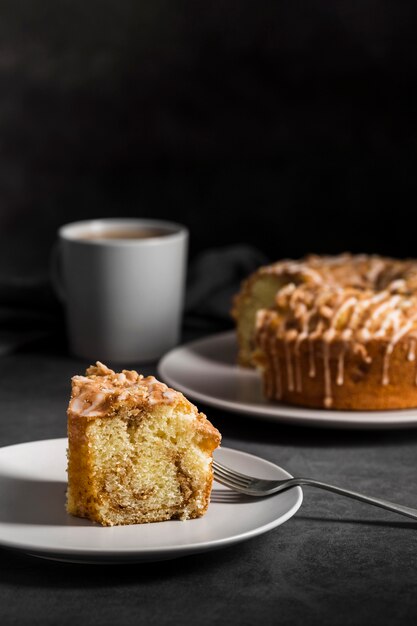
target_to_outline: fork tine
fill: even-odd
[[[239,491],[246,492],[247,487],[243,485],[234,482],[227,478],[222,477],[215,473],[214,476],[214,480],[218,483],[219,483],[228,487],[234,491]]]
[[[216,474],[214,474],[214,480],[221,485],[223,485],[227,487],[233,491],[239,491],[243,493],[246,493],[247,487],[242,487],[242,485],[236,485],[225,478],[220,477]]]
[[[234,485],[238,485],[242,487],[245,487],[249,485],[251,479],[247,476],[245,476],[221,465],[213,461],[213,466],[215,477],[222,478],[228,481]]]
[[[214,478],[219,482],[223,481],[225,484],[226,482],[229,484],[238,487],[244,488],[248,486],[248,483],[234,478],[216,470],[214,472]]]
[[[242,478],[247,480],[252,478],[252,477],[245,474],[239,472],[229,467],[227,467],[223,465],[217,461],[213,459],[213,467],[215,467],[220,470],[223,470],[229,474],[230,474],[237,477]]]
[[[237,479],[244,480],[245,482],[249,482],[252,478],[253,477],[246,475],[248,474],[243,474],[229,467],[227,467],[221,464],[214,460],[213,461],[213,469],[218,470],[216,471],[222,472],[226,475]]]

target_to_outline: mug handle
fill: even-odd
[[[66,293],[63,284],[61,266],[61,249],[60,242],[56,241],[53,245],[50,255],[50,277],[53,288],[58,298],[61,302],[65,302],[67,298],[66,297]]]

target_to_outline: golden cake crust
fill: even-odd
[[[260,269],[247,280],[235,301],[234,315],[238,325],[258,281],[269,275],[275,276],[277,289],[272,302],[255,312],[251,337],[246,336],[241,344],[241,363],[257,365],[262,371],[266,397],[271,399],[310,407],[361,410],[408,408],[417,406],[416,363],[417,329],[417,261],[409,260],[403,261],[375,256],[343,254],[336,257],[309,257],[300,261],[283,261]]]
[[[218,441],[216,447],[220,444],[220,433],[211,423],[182,393],[171,388],[153,376],[145,377],[134,370],[124,370],[118,374],[99,361],[95,365],[88,368],[85,376],[73,376],[72,381],[72,391],[67,413],[71,421],[78,418],[91,419],[102,417],[110,418],[121,405],[125,409],[139,411],[149,409],[158,406],[170,405],[181,408],[193,414],[197,420],[196,426],[201,433]]]
[[[211,456],[221,439],[220,433],[198,409],[179,392],[172,389],[152,376],[144,377],[136,372],[127,370],[117,374],[98,361],[88,369],[85,376],[74,376],[72,380],[72,393],[68,408],[68,476],[67,509],[72,514],[90,519],[104,525],[141,523],[167,520],[172,518],[191,519],[203,515],[208,509],[213,478]]]

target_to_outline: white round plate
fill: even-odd
[[[388,410],[384,411],[346,411],[311,409],[270,402],[263,397],[260,374],[255,370],[236,366],[237,348],[235,332],[230,331],[211,336],[176,348],[163,357],[159,363],[158,370],[160,378],[172,387],[181,391],[187,396],[205,404],[230,411],[248,414],[254,417],[262,417],[274,421],[313,426],[351,428],[402,428],[417,427],[417,409]]]
[[[298,487],[268,498],[251,498],[240,495],[214,482],[211,503],[205,516],[200,519],[125,526],[102,527],[89,521],[71,516],[65,511],[67,439],[53,439],[19,444],[0,448],[0,546],[17,549],[35,556],[52,559],[88,563],[140,562],[164,560],[225,547],[264,533],[281,524],[295,514],[302,502],[302,490]],[[291,476],[285,470],[256,456],[226,448],[220,448],[214,453],[217,460],[238,470],[264,478],[286,478]]]

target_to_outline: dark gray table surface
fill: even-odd
[[[416,573],[417,559],[417,523],[388,512],[321,491],[305,488],[303,505],[292,519],[266,534],[229,548],[160,563],[119,565],[83,565],[46,561],[0,548],[0,623],[4,626],[18,624],[96,624],[101,626],[136,624],[283,624],[401,624],[414,622],[417,617]],[[293,427],[246,417],[200,406],[223,434],[223,445],[250,452],[277,463],[295,474],[315,477],[417,507],[417,430],[379,431],[347,431]],[[87,364],[54,351],[26,351],[0,358],[0,445],[65,436],[70,376],[83,371]],[[156,373],[156,365],[141,367],[144,373]]]

